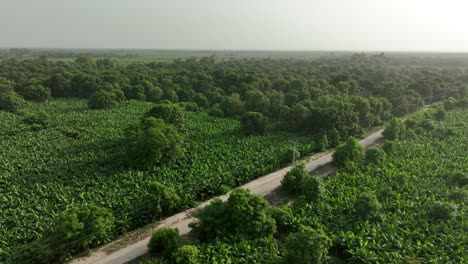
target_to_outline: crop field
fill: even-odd
[[[213,117],[203,113],[186,112],[186,139],[182,145],[186,149],[182,158],[175,163],[154,167],[143,172],[125,167],[122,157],[124,149],[122,145],[123,129],[140,118],[153,104],[144,102],[128,101],[110,111],[93,111],[88,109],[85,101],[71,99],[29,104],[28,110],[49,112],[51,120],[47,128],[37,130],[24,123],[19,115],[0,111],[1,154],[0,160],[0,259],[4,259],[16,244],[31,240],[40,234],[61,211],[78,205],[93,204],[111,209],[116,219],[117,224],[114,237],[122,232],[143,224],[138,216],[148,206],[140,203],[140,198],[149,182],[157,181],[174,188],[181,197],[185,207],[222,191],[221,185],[233,187],[276,169],[290,161],[292,152],[290,140],[298,141],[301,153],[307,154],[312,152],[313,137],[283,132],[269,132],[262,136],[250,137],[239,134],[239,120]]]
[[[331,252],[353,263],[466,263],[466,244],[468,240],[466,196],[466,176],[468,172],[468,110],[452,110],[445,121],[436,122],[436,129],[430,132],[423,132],[419,129],[409,131],[403,139],[396,140],[380,165],[369,165],[363,164],[353,170],[339,172],[326,181],[327,199],[322,203],[302,206],[298,215],[301,223],[316,228],[322,227],[335,240],[335,245]],[[363,193],[376,196],[380,206],[376,217],[364,219],[354,210],[356,202]]]

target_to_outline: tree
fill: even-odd
[[[173,126],[167,124],[161,119],[157,119],[153,117],[149,117],[143,119],[143,120],[128,127],[125,131],[126,155],[129,163],[136,166],[149,166],[155,164],[159,164],[172,161],[181,156],[183,152],[181,147],[182,137]]]
[[[148,101],[153,102],[158,102],[160,101],[163,94],[163,92],[161,88],[153,86],[148,89],[146,97]]]
[[[315,175],[307,175],[304,179],[304,180],[302,188],[302,193],[305,198],[307,202],[318,202],[324,198],[325,194],[325,189],[322,178],[319,177]]]
[[[285,240],[284,244],[286,252],[284,257],[285,263],[306,264],[314,264],[327,263],[328,259],[328,251],[332,244],[331,239],[321,230],[315,230],[307,226],[301,226],[298,232],[290,234]]]
[[[301,104],[296,104],[289,110],[288,117],[288,121],[289,129],[294,132],[299,132],[303,130],[307,127],[307,123],[306,121],[309,117],[310,113],[309,109]]]
[[[67,210],[60,214],[53,229],[53,231],[45,235],[45,240],[49,237],[57,237],[66,238],[66,240],[61,239],[61,244],[66,245],[66,248],[60,245],[61,250],[65,251],[73,249],[86,247],[94,241],[101,241],[107,237],[114,227],[114,217],[108,209],[92,205],[84,205],[86,206],[77,207]]]
[[[316,144],[317,146],[317,150],[322,151],[326,150],[329,146],[329,143],[328,138],[326,134],[322,135],[322,136],[319,140],[318,139]]]
[[[24,99],[15,92],[13,91],[9,91],[11,92],[0,93],[0,110],[8,111],[11,112],[15,112],[20,109],[24,107],[26,103]]]
[[[372,193],[368,192],[364,192],[360,194],[359,194],[355,201],[354,205],[354,209],[358,217],[364,220],[369,219],[371,219],[377,216],[378,216],[380,209],[381,209],[381,205],[377,199],[376,195]]]
[[[344,167],[348,163],[357,163],[361,161],[364,157],[365,156],[364,149],[354,137],[349,137],[346,143],[339,145],[336,149],[332,156],[333,157],[333,161],[336,165],[340,167]]]
[[[384,158],[386,154],[385,153],[381,148],[375,147],[369,147],[365,152],[365,160],[367,164],[372,164],[377,165],[381,163],[381,162]]]
[[[163,119],[165,123],[172,125],[179,130],[183,130],[185,119],[184,115],[184,111],[177,105],[169,102],[165,102],[156,105],[148,111],[145,115],[145,117],[151,117]]]
[[[241,115],[244,111],[244,104],[239,95],[240,94],[233,94],[229,96],[224,98],[220,105],[220,107],[224,114],[229,117]]]
[[[150,254],[158,254],[164,257],[170,257],[181,245],[180,237],[178,229],[174,229],[166,227],[162,227],[154,232],[149,242],[148,246]]]
[[[199,249],[195,246],[191,245],[184,245],[176,250],[173,255],[176,264],[198,264],[199,262],[198,257],[200,253]]]
[[[251,90],[246,92],[245,99],[245,107],[247,111],[256,112],[258,112],[264,114],[268,114],[269,110],[269,100],[261,91],[257,90]]]
[[[116,95],[112,92],[111,92],[104,90],[99,90],[92,95],[88,102],[88,105],[90,109],[109,109],[114,108],[117,104],[118,106],[118,99]]]
[[[227,237],[232,236],[236,238],[245,240],[268,236],[274,234],[276,230],[275,222],[270,213],[268,202],[259,196],[250,194],[247,190],[241,189],[235,189],[230,195],[227,202],[223,202],[219,199],[216,199],[206,207],[195,212],[194,215],[199,221],[191,225],[192,229],[205,241],[211,241],[218,237]]]
[[[30,100],[38,102],[42,102],[46,101],[51,98],[51,94],[50,89],[45,87],[40,84],[32,84],[23,88],[21,92],[22,96],[27,100]]]
[[[301,194],[302,192],[302,188],[304,183],[304,179],[308,176],[309,176],[307,172],[306,173],[304,164],[298,164],[287,173],[286,174],[281,182],[281,189],[285,192],[289,194]]]
[[[243,134],[248,135],[260,135],[264,134],[266,129],[267,123],[267,119],[262,113],[254,112],[247,112],[242,116],[241,121],[241,130]]]
[[[405,130],[405,126],[401,119],[397,118],[394,118],[389,122],[388,126],[384,129],[383,134],[386,139],[393,140],[398,139],[400,136]]]
[[[454,219],[456,217],[458,208],[457,205],[450,202],[446,202],[436,201],[431,203],[430,202],[428,209],[428,215],[429,219],[433,221],[448,220]]]
[[[151,182],[148,187],[147,192],[143,200],[145,205],[149,205],[148,209],[151,216],[155,216],[168,215],[175,210],[179,206],[180,202],[180,198],[173,188],[165,186],[158,182]]]

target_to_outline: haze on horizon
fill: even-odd
[[[0,0],[0,48],[22,47],[27,48],[98,48],[131,49],[185,49],[218,50],[336,50],[359,51],[419,51],[468,52],[467,14],[468,2],[461,0],[325,0],[197,0]]]

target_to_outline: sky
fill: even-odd
[[[122,49],[173,49],[218,50],[327,50],[362,51],[415,51],[468,52],[468,1],[463,0],[195,0],[0,0],[0,48],[20,47],[25,48],[99,48]]]

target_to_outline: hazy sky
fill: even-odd
[[[0,0],[0,47],[86,48],[134,48],[167,49],[305,50],[442,51],[468,51],[468,0],[278,0]]]

